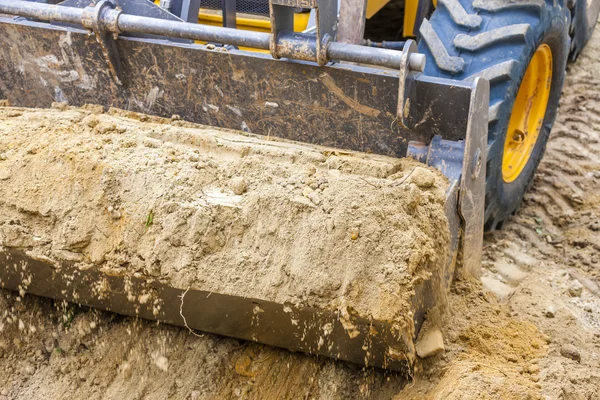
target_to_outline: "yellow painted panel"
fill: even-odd
[[[405,12],[404,17],[403,36],[406,37],[414,37],[415,35],[414,30],[416,17],[417,15],[419,0],[405,0]]]
[[[269,33],[271,28],[270,20],[264,17],[259,17],[253,18],[246,16],[242,17],[238,15],[236,20],[238,29],[265,32]],[[199,16],[199,24],[217,26],[222,26],[222,16],[216,13],[208,13],[201,9]],[[294,16],[294,31],[298,32],[306,29],[309,18],[309,13],[296,13]]]
[[[366,12],[366,18],[369,19],[385,6],[391,0],[368,0]]]

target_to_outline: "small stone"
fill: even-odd
[[[552,306],[548,306],[544,312],[544,315],[548,318],[554,318],[556,314],[556,310],[555,310],[554,306],[550,305]]]
[[[600,220],[596,220],[589,224],[589,229],[596,232],[600,231]]]
[[[424,358],[433,356],[442,353],[445,349],[442,332],[438,329],[433,329],[426,331],[423,335],[418,341],[416,345],[416,350],[417,354],[420,358]]]
[[[247,192],[248,188],[247,183],[243,177],[234,177],[231,181],[230,185],[233,192],[237,195],[241,195]]]
[[[307,197],[314,191],[311,187],[307,186],[303,188],[302,195],[306,197]]]
[[[317,192],[310,192],[307,197],[316,205],[320,205],[321,203],[321,199]]]
[[[574,345],[570,344],[567,344],[562,346],[560,350],[560,354],[564,357],[569,358],[575,361],[580,362],[581,360],[581,356],[579,351]]]
[[[574,280],[571,284],[568,289],[568,291],[571,297],[580,297],[582,293],[583,287],[583,286],[578,280]]]
[[[351,232],[351,237],[350,235],[351,240],[356,240],[358,239],[360,235],[358,230],[356,230]]]
[[[5,180],[6,180],[10,179],[11,175],[9,171],[7,170],[3,170],[1,171],[0,172],[0,181]]]
[[[307,167],[307,175],[312,176],[316,174],[317,170],[315,166],[311,164],[308,164]]]
[[[5,161],[7,160],[7,156],[6,153],[0,153],[0,161]]]

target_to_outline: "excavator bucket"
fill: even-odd
[[[390,298],[402,298],[409,306],[391,314],[363,312],[359,303],[339,301],[325,304],[310,300],[317,294],[309,288],[296,296],[266,296],[257,288],[273,276],[269,273],[252,275],[251,285],[233,290],[219,288],[217,284],[248,273],[243,262],[235,268],[215,257],[200,266],[204,278],[187,281],[107,269],[105,260],[77,260],[36,253],[34,232],[19,233],[32,240],[13,241],[7,231],[0,230],[0,282],[2,287],[124,314],[376,367],[402,369],[414,362],[414,345],[428,310],[438,306],[458,264],[476,275],[481,261],[489,90],[487,81],[460,82],[423,76],[424,58],[411,40],[399,51],[336,41],[337,21],[350,20],[345,11],[329,0],[270,0],[271,33],[246,31],[186,22],[147,0],[88,1],[68,0],[56,5],[14,0],[0,0],[0,98],[19,111],[3,133],[16,123],[33,124],[27,140],[50,140],[41,137],[52,122],[38,122],[34,108],[49,108],[55,103],[76,107],[93,104],[223,129],[206,135],[199,125],[189,132],[202,154],[260,154],[266,168],[276,168],[282,160],[265,161],[273,146],[308,157],[353,157],[393,166],[401,157],[417,159],[401,165],[440,171],[436,182],[445,182],[442,191],[443,222],[426,237],[390,238],[390,246],[406,246],[429,240],[446,246],[415,267],[414,276],[391,288]],[[17,221],[27,213],[14,197],[14,176],[31,176],[31,182],[45,174],[44,169],[35,172],[13,163],[11,178],[4,181],[0,211],[3,221]],[[293,245],[281,251],[281,269],[293,261],[302,267],[290,274],[327,276],[336,257],[322,249],[336,247],[318,243],[310,250],[322,255],[323,263],[302,263]],[[385,236],[387,216],[399,210],[414,218],[428,218],[419,201],[394,204],[377,180],[371,189],[385,204],[380,230]],[[306,219],[277,213],[276,239],[284,241],[300,231]],[[225,199],[205,191],[208,200],[197,207],[215,203],[216,219],[223,208],[242,209],[244,189]],[[332,214],[336,207],[346,207],[344,193],[351,193],[343,171],[330,179],[331,195],[340,202],[321,212]],[[306,33],[293,32],[293,11],[300,7],[315,10],[314,29]],[[352,230],[347,240],[376,250],[377,242]],[[247,225],[263,231],[259,217],[265,208],[250,208]],[[368,282],[351,282],[362,298],[371,299]],[[360,256],[357,268],[373,272],[375,266]],[[261,259],[259,240],[245,260]],[[154,217],[151,210],[139,235],[151,230]],[[427,272],[433,256],[439,256],[439,270]],[[239,150],[241,142],[267,150]],[[402,180],[391,185],[395,193],[405,190]],[[414,254],[397,254],[404,260],[418,260]],[[297,212],[320,202],[313,198],[313,203],[302,203]],[[393,277],[397,264],[384,262]],[[392,166],[382,180],[399,171]],[[76,114],[64,114],[65,125]],[[269,54],[239,48],[266,50]],[[89,180],[83,188],[97,184]],[[22,157],[36,157],[31,151]]]

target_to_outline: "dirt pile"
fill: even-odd
[[[73,109],[60,105],[51,110],[0,108],[0,147],[3,184],[0,188],[0,244],[6,249],[17,249],[53,262],[74,261],[81,269],[99,269],[111,275],[157,279],[175,287],[271,301],[301,307],[315,307],[390,322],[406,337],[413,337],[412,299],[415,283],[441,277],[449,238],[444,208],[446,181],[438,172],[411,161],[365,155],[337,154],[328,149],[277,141],[268,141],[232,132],[207,129],[174,119],[168,120],[114,110],[104,114],[96,107]],[[152,294],[132,293],[131,301],[152,302]]]

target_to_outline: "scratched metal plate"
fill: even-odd
[[[13,105],[33,107],[49,107],[53,101],[66,101],[74,106],[92,103],[169,117],[176,114],[189,121],[340,148],[394,156],[405,156],[409,139],[428,143],[435,133],[449,140],[463,139],[465,134],[471,88],[455,82],[419,77],[412,84],[411,118],[414,122],[414,130],[402,130],[396,122],[398,87],[398,72],[347,65],[320,67],[313,64],[272,59],[269,55],[237,51],[226,52],[205,50],[203,46],[161,42],[132,38],[119,38],[117,45],[125,76],[125,87],[119,87],[113,82],[94,36],[83,30],[27,21],[16,22],[0,18],[0,96],[8,98]]]

